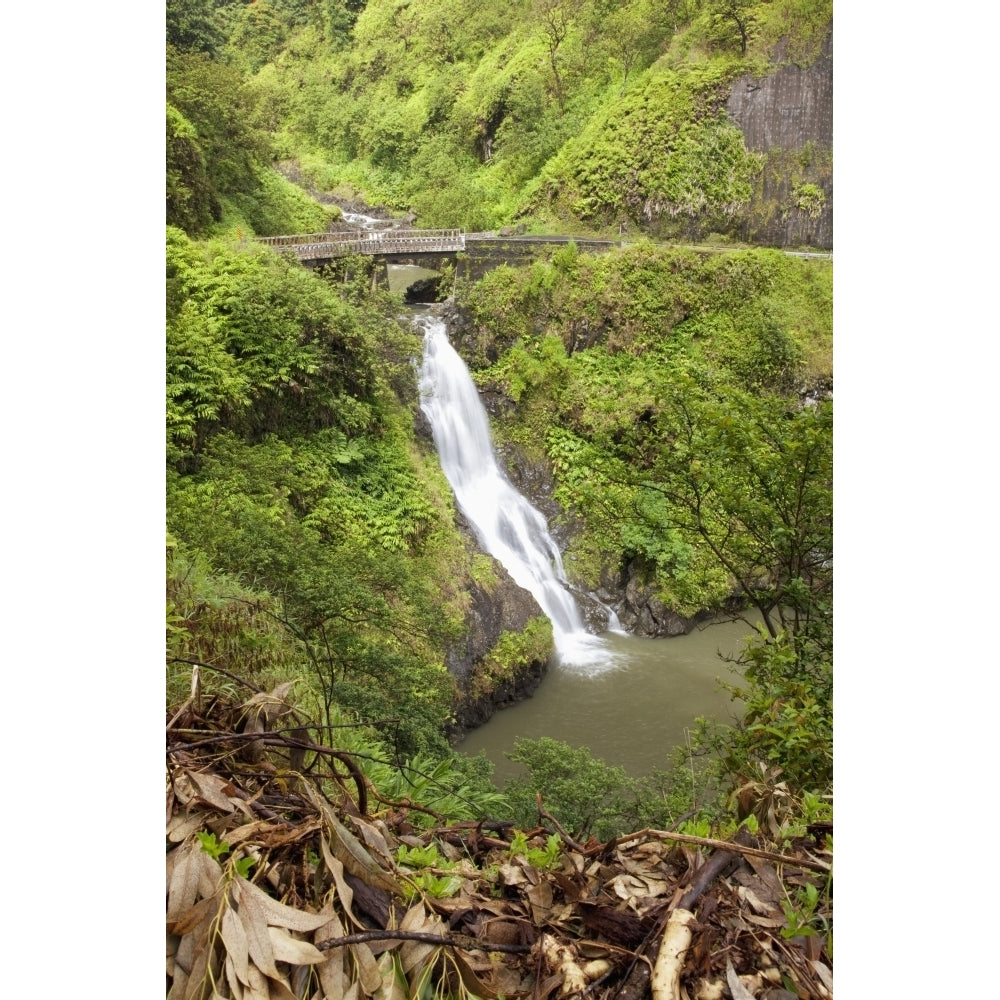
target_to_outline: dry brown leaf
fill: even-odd
[[[335,856],[341,861],[348,872],[371,886],[381,888],[401,898],[405,895],[399,882],[376,862],[356,837],[331,813],[331,848]]]
[[[564,984],[564,979],[561,973],[558,972],[544,979],[540,984],[534,985],[531,991],[532,1000],[547,1000],[557,992]]]
[[[750,855],[745,858],[756,874],[767,887],[772,897],[776,900],[783,898],[784,890],[780,879],[771,863],[763,859]]]
[[[166,970],[168,975],[172,977],[174,973],[175,962],[175,958],[180,942],[180,936],[168,933],[166,944]]]
[[[822,962],[814,959],[811,964],[821,981],[823,985],[832,995],[833,991],[833,974],[829,967]]]
[[[183,1000],[189,978],[189,974],[194,962],[196,945],[193,935],[185,935],[181,939],[174,956],[174,967],[171,988],[167,995],[167,1000]]]
[[[312,967],[308,965],[300,965],[292,968],[290,978],[290,987],[294,997],[299,1000],[308,996],[308,987],[314,980]],[[321,994],[317,993],[314,995],[322,1000]]]
[[[276,961],[286,962],[292,965],[307,965],[320,963],[326,961],[326,956],[311,943],[292,937],[289,931],[282,927],[268,926],[267,931],[271,941],[272,950]]]
[[[390,864],[394,864],[393,852],[389,845],[384,832],[376,823],[370,822],[358,817],[353,817],[353,822],[362,838],[371,849],[383,856]]]
[[[223,790],[232,786],[229,782],[210,772],[189,772],[190,778],[197,787],[199,793],[198,797],[214,807],[228,813],[234,810],[233,804]]]
[[[248,967],[249,957],[249,947],[246,932],[242,923],[237,914],[228,906],[223,914],[221,925],[221,934],[227,953],[228,958],[232,965],[236,976],[242,984],[249,985]]]
[[[325,864],[333,877],[338,895],[345,913],[354,925],[360,929],[366,929],[364,924],[353,914],[353,891],[344,878],[344,866],[333,856],[326,837],[321,834],[320,839],[321,849]]]
[[[204,992],[205,981],[210,962],[215,958],[215,949],[209,946],[208,936],[209,928],[209,921],[206,921],[199,930],[189,935],[199,941],[195,953],[195,957],[184,995],[185,1000],[194,1000],[201,997]]]
[[[619,848],[615,853],[617,861],[625,872],[632,875],[643,877],[649,875],[649,866],[648,862],[634,860],[623,852]]]
[[[530,887],[525,893],[531,906],[532,914],[535,924],[541,926],[550,918],[553,905],[553,895],[551,882],[545,881]]]
[[[293,992],[288,981],[284,978],[278,979],[268,978],[269,1000],[300,1000]]]
[[[286,827],[275,827],[259,836],[261,841],[267,848],[274,848],[290,843],[294,843],[309,837],[314,833],[322,829],[322,822],[317,818],[302,822],[290,829]]]
[[[185,935],[193,931],[196,926],[208,917],[215,914],[221,901],[221,896],[218,892],[209,897],[202,899],[176,921],[172,923],[168,922],[168,933],[179,935]]]
[[[244,991],[244,985],[240,980],[230,954],[227,954],[225,964],[225,973],[227,982],[234,1000],[242,1000]]]
[[[496,966],[494,976],[495,990],[488,994],[477,994],[491,999],[498,996],[510,996],[531,992],[531,983],[522,984],[521,976],[515,968],[501,964]]]
[[[311,783],[307,782],[302,786],[308,798],[323,817],[329,829],[329,851],[341,862],[348,873],[365,881],[368,885],[380,888],[401,897],[405,895],[398,881],[375,862],[358,840],[341,824],[325,799],[312,787]]]
[[[326,959],[317,969],[325,1000],[344,1000],[345,981],[344,970],[344,950],[340,948],[331,948],[325,952]],[[334,911],[332,902],[327,902],[320,912],[328,918],[328,922],[315,930],[314,939],[317,945],[330,939],[344,937],[344,928],[339,918]]]
[[[312,931],[324,925],[329,918],[321,914],[314,914],[285,905],[272,898],[247,880],[237,876],[235,883],[239,888],[241,900],[252,895],[265,914],[267,924],[303,932]]]
[[[267,977],[255,965],[250,964],[248,971],[250,980],[247,990],[244,991],[245,1000],[270,1000],[270,992]]]
[[[726,978],[733,1000],[757,1000],[754,996],[743,984],[737,975],[730,959],[727,958]]]
[[[250,722],[246,729],[259,732],[293,710],[291,706],[286,699],[295,681],[291,681],[280,684],[268,693],[257,693],[244,703],[242,708]]]
[[[757,914],[769,917],[773,917],[780,912],[779,908],[769,901],[759,898],[752,888],[745,886],[738,886],[738,893],[739,897],[750,905]]]
[[[167,896],[167,908],[166,917],[168,922],[176,921],[195,904],[198,894],[198,888],[201,877],[201,867],[197,855],[201,850],[191,841],[176,849]]]
[[[483,998],[483,1000],[497,1000],[498,992],[481,979],[473,969],[467,955],[456,948],[451,954],[451,958],[454,963],[463,984],[469,992],[475,997]],[[491,965],[491,971],[495,967]]]
[[[358,975],[358,980],[362,989],[366,995],[371,996],[382,986],[382,977],[372,951],[367,944],[361,943],[349,946],[349,950],[355,962]]]
[[[195,854],[199,874],[198,891],[201,895],[206,897],[216,894],[223,875],[221,866],[213,857],[199,849]]]
[[[272,830],[285,827],[265,820],[258,819],[234,828],[226,832],[226,839],[233,847],[248,838],[262,836]]]
[[[172,783],[172,787],[178,802],[185,806],[189,804],[198,794],[196,788],[191,780],[189,771],[178,768],[173,774]]]
[[[512,864],[505,864],[498,869],[498,875],[505,886],[514,886],[524,884],[527,880],[523,869],[520,865]]]
[[[238,879],[233,883],[233,895],[238,905],[238,915],[246,933],[249,955],[253,962],[263,974],[277,978],[278,972],[275,966],[273,952],[267,929],[267,913],[259,899],[260,893],[246,892],[244,880]],[[256,989],[251,975],[250,987]]]
[[[399,948],[401,966],[412,986],[428,958],[435,954],[441,946],[427,942],[411,941],[402,941]],[[400,929],[406,931],[443,935],[444,927],[439,917],[428,918],[422,902],[418,899],[406,913],[400,923]]]
[[[521,944],[524,938],[518,921],[504,918],[491,918],[478,924],[479,930],[476,936],[485,941],[504,945]]]

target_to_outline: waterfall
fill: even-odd
[[[497,463],[490,432],[488,418],[467,367],[449,342],[444,321],[426,314],[415,319],[424,330],[424,354],[420,372],[421,408],[429,420],[443,471],[453,489],[458,506],[471,524],[483,548],[501,563],[517,584],[531,593],[552,624],[558,663],[591,673],[611,667],[618,661],[600,638],[587,633],[575,600],[569,591],[560,553],[542,514],[511,485]]]

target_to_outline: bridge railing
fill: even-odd
[[[464,249],[465,244],[464,235],[461,229],[417,230],[390,230],[300,234],[257,238],[255,241],[279,250],[286,249],[294,251],[300,259],[314,259],[355,253],[372,255],[376,254],[455,251]]]
[[[257,237],[254,241],[273,247],[292,247],[300,245],[310,245],[323,243],[332,244],[355,242],[364,237],[364,233],[360,232],[333,232]]]

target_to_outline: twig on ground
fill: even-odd
[[[329,939],[315,945],[321,951],[354,944],[385,940],[410,940],[461,948],[468,950],[477,950],[513,953],[528,953],[532,950],[532,945],[503,944],[498,942],[482,941],[463,935],[452,935],[444,936],[423,932],[395,930],[371,930]]]

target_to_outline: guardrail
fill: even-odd
[[[265,237],[258,237],[255,241],[279,250],[292,250],[300,260],[317,259],[355,254],[378,255],[376,254],[448,252],[465,250],[465,237],[463,231],[458,229],[424,230],[394,230],[362,231],[343,233],[320,233]]]

